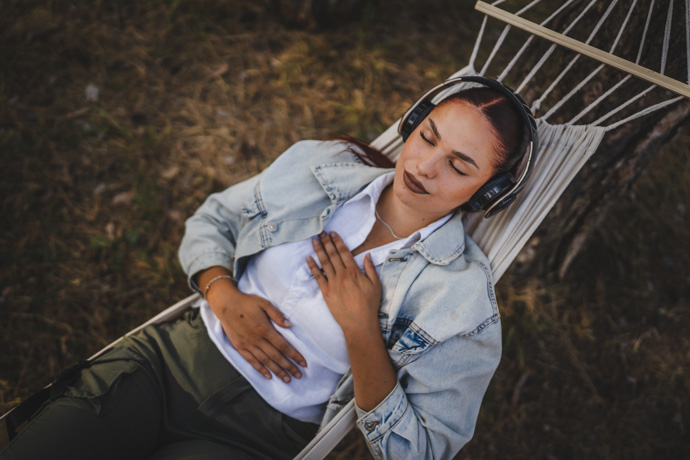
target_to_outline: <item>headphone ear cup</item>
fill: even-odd
[[[515,184],[515,180],[511,173],[504,173],[491,179],[485,184],[468,200],[467,205],[475,212],[485,210],[490,206]]]
[[[497,204],[489,210],[486,213],[484,217],[489,218],[498,213],[507,207],[514,202],[517,198],[518,194],[510,194],[504,198],[500,199],[498,204]]]
[[[411,134],[436,106],[433,103],[428,101],[421,101],[404,121],[400,132],[404,143]]]

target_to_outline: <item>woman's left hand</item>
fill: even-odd
[[[364,274],[357,265],[352,254],[343,241],[334,231],[329,234],[323,233],[313,239],[314,249],[323,269],[321,271],[312,257],[307,257],[307,263],[318,284],[331,313],[343,330],[353,375],[355,400],[359,408],[365,411],[370,411],[380,404],[396,385],[397,377],[383,340],[378,319],[378,312],[381,296],[381,284],[369,254],[364,259]]]
[[[307,263],[313,275],[334,318],[339,324],[345,333],[346,339],[353,334],[376,332],[380,337],[378,318],[378,311],[381,294],[381,284],[374,265],[369,254],[364,258],[364,273],[357,265],[352,254],[338,234],[334,232],[328,234],[324,232],[312,240],[315,252],[321,264],[322,271],[311,256],[307,257]]]

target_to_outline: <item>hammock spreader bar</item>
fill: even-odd
[[[687,97],[690,97],[690,85],[682,83],[676,80],[614,55],[605,52],[589,45],[584,44],[576,40],[531,22],[481,1],[477,1],[476,10],[546,39],[552,42],[597,60],[618,69]]]

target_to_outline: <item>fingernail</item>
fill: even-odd
[[[332,232],[329,233],[332,238],[334,238],[336,235],[336,233],[332,231]]]
[[[292,324],[289,320],[285,319],[284,319],[283,323],[285,326],[286,327],[291,327],[292,325]]]
[[[301,379],[302,375],[300,372],[296,372],[294,375],[297,379]]]
[[[303,361],[298,361],[298,364],[303,367],[307,367],[307,365],[306,361],[302,360]]]
[[[265,377],[263,378],[270,379],[271,379],[271,374],[269,373],[263,373],[265,374],[261,374]]]
[[[285,383],[289,383],[290,382],[290,378],[288,376],[284,376],[282,379]]]

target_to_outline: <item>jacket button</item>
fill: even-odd
[[[375,430],[376,426],[380,423],[379,421],[375,421],[369,420],[370,421],[366,421],[364,424],[365,429],[370,432]]]
[[[267,227],[268,231],[273,232],[275,232],[277,229],[277,225],[274,223],[269,223]]]

